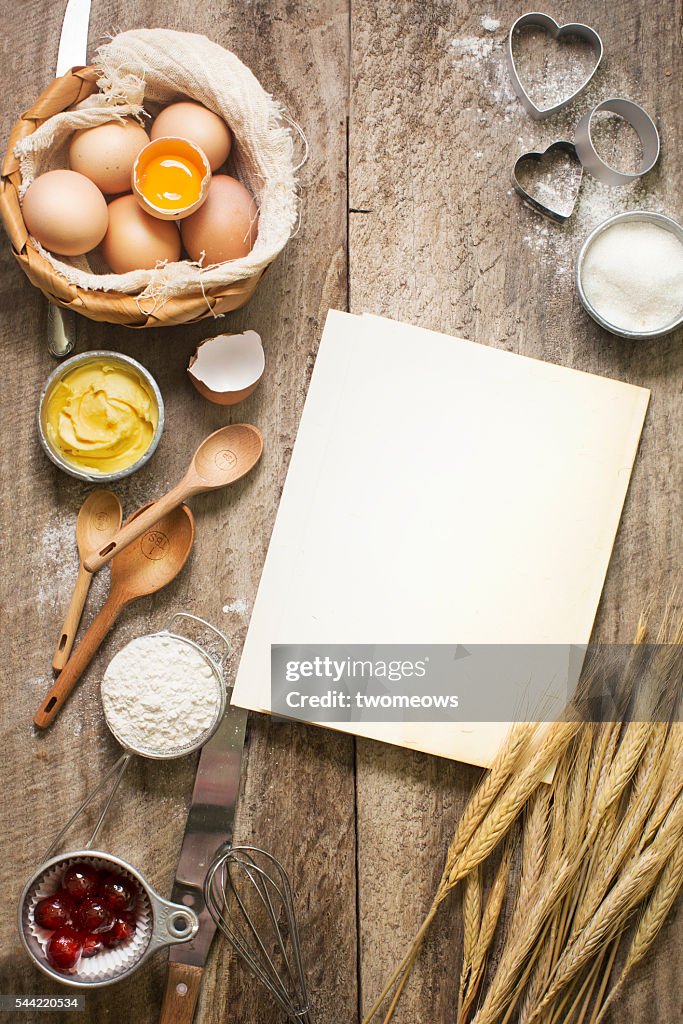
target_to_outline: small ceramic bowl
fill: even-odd
[[[207,157],[199,146],[187,139],[163,136],[151,141],[139,153],[132,168],[131,185],[134,195],[142,209],[157,219],[177,221],[187,217],[198,209],[205,201],[212,175]],[[192,164],[202,175],[199,194],[196,200],[181,207],[170,209],[156,205],[146,194],[141,184],[146,170],[152,160],[165,157],[169,158],[178,157],[187,164]]]
[[[148,462],[156,450],[163,431],[164,423],[164,407],[162,395],[155,380],[146,368],[132,358],[119,353],[101,350],[78,354],[62,362],[48,378],[41,392],[38,405],[37,422],[39,441],[48,458],[68,475],[90,483],[111,483],[122,479],[137,471]],[[153,396],[156,403],[158,418],[156,429],[149,446],[137,461],[124,469],[106,473],[99,473],[80,468],[66,460],[60,451],[52,444],[47,431],[47,409],[50,398],[56,386],[68,373],[80,366],[104,360],[112,364],[117,364],[130,371],[132,369],[146,384]]]
[[[597,238],[616,223],[625,221],[651,223],[668,230],[683,244],[683,227],[672,219],[662,214],[646,211],[630,211],[609,218],[597,226],[586,239],[580,250],[576,267],[576,285],[580,300],[587,313],[601,326],[606,330],[617,336],[633,340],[645,340],[662,336],[670,333],[683,324],[683,308],[673,322],[652,330],[636,332],[627,330],[616,325],[605,319],[591,304],[586,294],[583,282],[583,268],[587,253]]]

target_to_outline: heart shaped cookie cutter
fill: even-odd
[[[559,140],[552,143],[543,151],[535,151],[522,154],[515,163],[512,174],[512,181],[513,187],[526,204],[538,212],[561,224],[566,223],[574,212],[583,176],[583,167],[579,158],[574,144],[565,140]],[[520,168],[524,163],[533,162],[540,163],[544,157],[555,152],[566,152],[577,165],[577,182],[571,197],[571,206],[565,211],[553,207],[528,191],[521,183],[518,176]]]
[[[596,72],[601,62],[603,54],[603,43],[598,33],[592,27],[579,23],[570,23],[561,25],[548,15],[540,12],[530,12],[519,17],[511,27],[508,36],[506,55],[513,88],[526,110],[534,120],[542,120],[562,110],[572,103],[586,88]],[[592,70],[579,87],[567,97],[560,102],[544,108],[538,107],[532,100],[521,81],[516,66],[513,53],[513,37],[518,30],[530,26],[543,28],[553,39],[558,40],[571,36],[577,37],[587,42],[592,48],[595,54],[595,62]]]

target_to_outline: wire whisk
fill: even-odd
[[[291,884],[283,867],[272,855],[256,847],[225,844],[218,851],[208,870],[204,885],[206,906],[214,921],[253,974],[262,982],[291,1021],[301,1024],[313,1024],[311,1009],[303,966]]]

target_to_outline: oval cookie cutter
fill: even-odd
[[[583,168],[595,178],[608,185],[617,186],[629,184],[652,169],[658,160],[660,152],[660,140],[658,131],[650,115],[634,101],[619,97],[612,97],[601,102],[579,120],[575,135],[575,147]],[[632,172],[621,171],[608,164],[598,153],[592,140],[591,127],[593,117],[598,113],[603,111],[616,114],[631,125],[638,136],[641,145],[642,155],[640,167]]]
[[[534,120],[543,120],[568,107],[586,88],[597,71],[603,57],[604,47],[600,36],[593,28],[581,23],[570,23],[561,25],[548,15],[540,12],[529,12],[519,17],[513,24],[508,35],[506,57],[513,88],[525,109]],[[565,37],[574,36],[586,41],[594,51],[595,57],[594,66],[583,82],[568,97],[550,106],[542,108],[536,105],[529,95],[521,81],[515,62],[513,52],[513,38],[516,31],[528,26],[543,28],[554,39],[558,41]]]

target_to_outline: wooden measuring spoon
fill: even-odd
[[[198,448],[183,479],[165,495],[150,505],[145,512],[123,526],[107,544],[86,558],[84,564],[88,572],[96,572],[116,554],[156,523],[160,518],[187,498],[205,491],[221,488],[238,480],[251,470],[261,457],[264,444],[260,431],[251,424],[227,425],[207,437]]]
[[[159,520],[139,538],[139,542],[120,552],[112,563],[110,589],[108,598],[48,693],[34,719],[35,726],[45,728],[52,723],[123,608],[138,598],[159,591],[178,575],[188,558],[194,541],[194,521],[190,508],[181,504]],[[148,506],[144,506],[130,517],[129,522],[144,514]]]
[[[59,673],[69,658],[92,579],[92,574],[86,570],[83,563],[88,554],[95,548],[104,544],[120,529],[122,520],[122,509],[119,499],[113,492],[105,490],[95,490],[85,499],[79,511],[76,524],[76,539],[79,558],[79,571],[69,607],[66,614],[52,664],[53,669]]]

